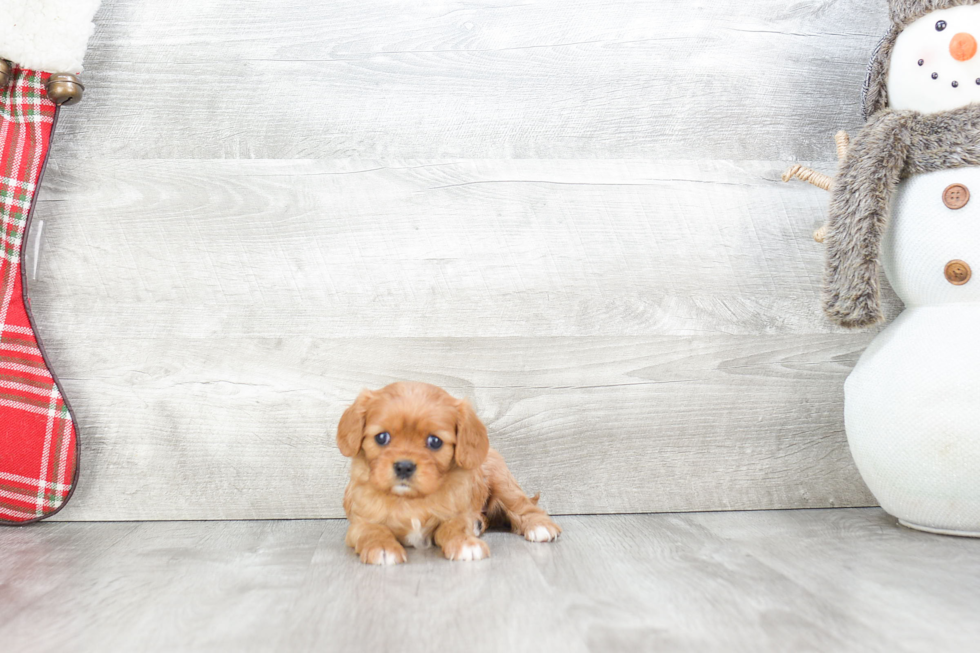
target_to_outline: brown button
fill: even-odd
[[[952,260],[945,266],[945,277],[952,285],[961,286],[969,282],[972,276],[972,271],[969,265],[965,262],[961,260]]]
[[[970,193],[967,187],[961,184],[953,184],[946,188],[943,194],[943,202],[949,209],[956,210],[960,209],[966,206],[970,200]]]

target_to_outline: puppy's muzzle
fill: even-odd
[[[414,462],[407,460],[401,460],[394,463],[393,466],[394,471],[397,477],[404,480],[408,480],[415,472],[417,467]]]

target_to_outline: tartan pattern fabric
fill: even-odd
[[[49,74],[14,67],[11,81],[5,89],[0,89],[0,235],[3,241],[0,257],[0,442],[0,523],[25,523],[50,515],[66,502],[75,483],[77,434],[70,411],[46,363],[32,326],[24,296],[21,263],[30,214],[48,150],[57,107],[47,98],[44,84]]]

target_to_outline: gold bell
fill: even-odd
[[[10,81],[12,73],[12,64],[7,60],[0,58],[0,89],[5,88]]]
[[[81,100],[84,91],[84,87],[76,76],[70,73],[57,73],[51,75],[46,85],[48,98],[58,106],[66,106],[75,104]]]

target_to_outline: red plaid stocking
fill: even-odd
[[[45,86],[48,74],[14,67],[11,83],[0,91],[0,233],[3,239],[3,250],[0,256],[0,427],[0,523],[25,523],[49,516],[61,508],[71,495],[77,476],[77,435],[71,411],[45,360],[23,292],[22,254],[58,108],[47,97]]]

